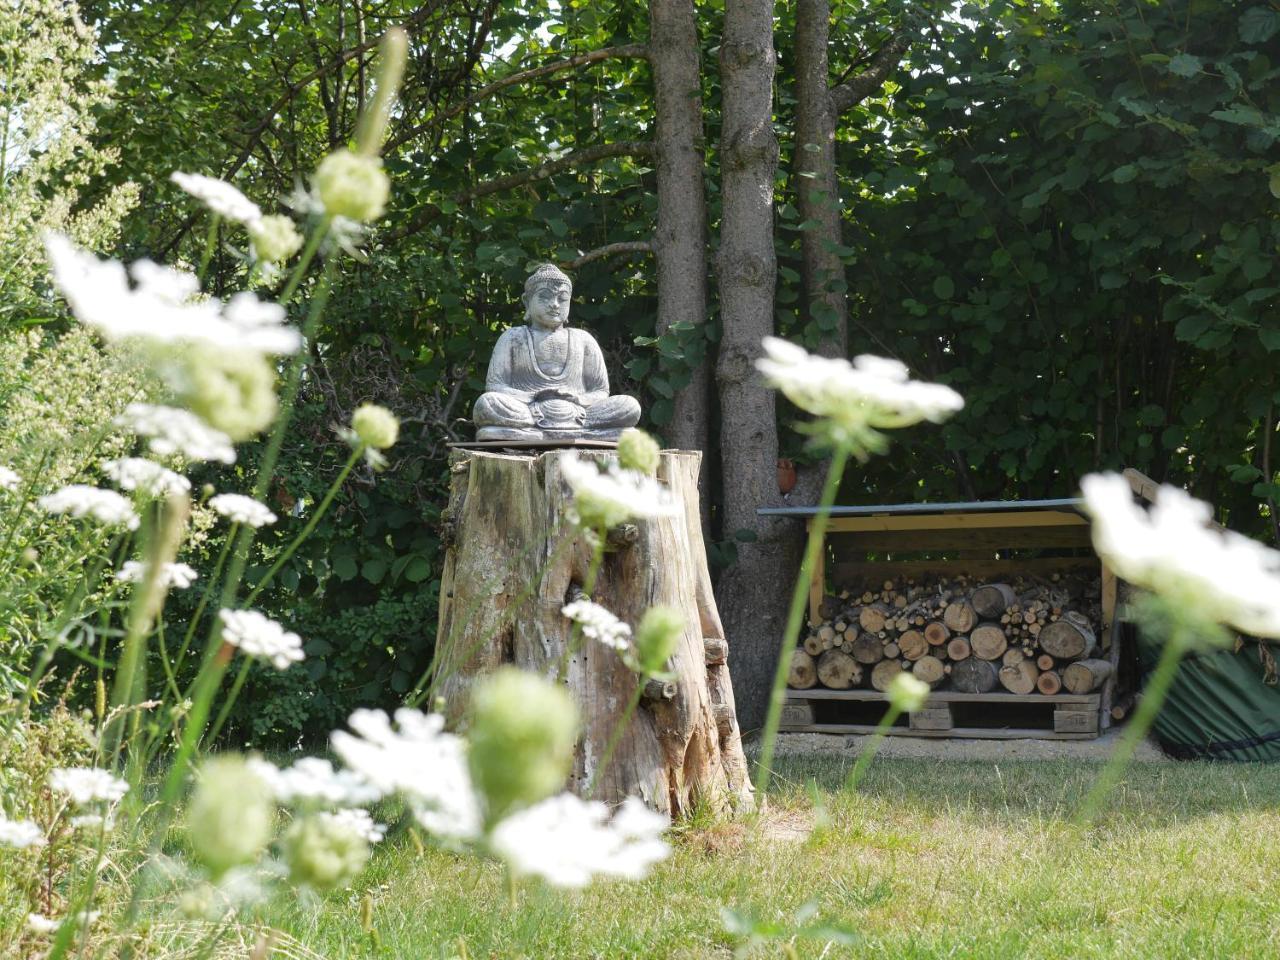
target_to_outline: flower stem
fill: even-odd
[[[1077,826],[1088,826],[1095,819],[1102,804],[1129,765],[1140,742],[1145,736],[1162,707],[1177,672],[1178,665],[1186,650],[1185,627],[1175,625],[1170,636],[1165,643],[1155,670],[1144,688],[1136,709],[1106,765],[1073,819]]]
[[[193,615],[178,651],[174,672],[175,676],[179,674],[189,647],[210,598],[217,585],[232,544],[237,534],[239,525],[233,523],[225,539],[213,572],[207,582],[201,598]]]
[[[343,468],[328,490],[307,524],[280,555],[243,601],[246,608],[268,584],[275,575],[313,531],[325,514],[342,485],[350,473],[364,449],[363,445],[358,445],[352,452]]]
[[[891,703],[887,711],[878,724],[859,756],[844,785],[844,789],[851,792],[856,789],[877,752],[888,731],[894,724],[902,712],[900,707]]]
[[[228,694],[225,699],[219,713],[211,726],[205,739],[211,742],[215,741],[227,719],[245,683],[252,664],[252,659],[246,656]]]
[[[817,513],[813,519],[799,575],[794,588],[786,625],[783,635],[762,737],[762,747],[757,779],[757,789],[762,797],[767,791],[772,770],[772,763],[791,659],[800,633],[809,591],[812,571],[820,551],[823,547],[828,519],[850,451],[847,444],[838,444],[833,453]]]

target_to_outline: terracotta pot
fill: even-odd
[[[780,458],[777,462],[777,473],[779,492],[784,495],[788,493],[795,487],[797,480],[797,473],[795,465],[790,459]]]

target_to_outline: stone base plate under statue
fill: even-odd
[[[545,437],[546,438],[492,439],[453,442],[447,445],[450,449],[483,451],[510,450],[529,450],[533,451],[559,449],[601,449],[612,450],[617,448],[617,439],[600,439],[580,437],[565,438]]]

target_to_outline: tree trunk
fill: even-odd
[[[1088,618],[1071,610],[1063,614],[1060,620],[1046,624],[1038,635],[1039,644],[1045,652],[1059,659],[1072,660],[1087,657],[1096,644],[1096,639]]]
[[[1023,659],[1013,664],[1003,666],[999,671],[998,678],[1000,683],[1012,693],[1022,695],[1029,695],[1035,690],[1039,671],[1033,662]]]
[[[720,576],[717,592],[733,651],[733,665],[743,702],[742,723],[754,728],[763,718],[785,624],[787,604],[799,567],[802,527],[793,521],[757,517],[758,507],[781,503],[777,480],[778,447],[774,393],[762,381],[752,364],[761,354],[761,339],[772,333],[776,271],[773,229],[773,185],[779,150],[772,126],[775,55],[772,39],[773,4],[767,0],[736,0],[727,5],[720,54],[722,104],[720,248],[717,263],[722,331],[716,370],[721,414],[722,534],[727,540],[746,530],[755,539],[737,542],[737,559]]]
[[[969,693],[984,693],[990,691],[997,685],[998,673],[997,668],[989,661],[969,657],[953,664],[950,676],[952,687],[957,691]]]
[[[970,644],[973,654],[979,658],[993,661],[1002,657],[1008,647],[1006,635],[999,625],[990,623],[984,623],[973,629],[970,634]]]
[[[991,583],[978,587],[972,594],[970,601],[979,616],[988,620],[997,620],[1006,613],[1007,608],[1017,603],[1017,596],[1014,590],[1009,585],[1002,583]]]
[[[944,662],[933,655],[925,655],[915,662],[911,668],[916,678],[932,686],[939,684],[945,677]]]
[[[818,351],[826,356],[846,358],[848,350],[845,266],[836,249],[841,242],[841,219],[835,157],[835,113],[830,94],[828,61],[830,0],[796,0],[795,87],[796,107],[793,156],[795,160],[797,204],[801,219],[813,226],[801,233],[805,293],[809,316],[821,333]]]
[[[818,679],[814,656],[807,651],[797,649],[793,654],[787,683],[789,688],[800,689],[808,689],[814,687],[817,683]]]
[[[821,655],[817,664],[818,676],[823,686],[833,689],[847,689],[858,685],[862,680],[863,668],[853,657],[838,650],[829,650]]]
[[[1071,694],[1087,694],[1098,688],[1111,675],[1113,668],[1109,661],[1099,659],[1080,660],[1067,666],[1062,673],[1062,684]]]
[[[655,91],[655,132],[658,209],[654,246],[658,296],[657,333],[664,334],[673,323],[691,323],[702,333],[707,321],[707,230],[703,173],[705,166],[697,24],[693,0],[653,0],[649,5],[650,21],[649,55]],[[663,431],[671,446],[688,450],[708,450],[710,415],[710,380],[706,352],[708,340],[699,338],[700,353],[686,356],[691,368],[689,382],[675,392],[672,418]]]
[[[558,675],[566,661],[565,681],[582,710],[583,730],[569,787],[583,793],[597,774],[597,765],[640,681],[614,650],[589,639],[570,650],[572,624],[559,610],[580,593],[593,555],[585,537],[574,537],[564,520],[573,498],[559,471],[562,459],[577,455],[567,450],[517,456],[470,451],[454,456],[439,618],[441,692],[452,720],[462,716],[472,679],[508,662],[543,676]],[[699,516],[697,483],[701,454],[666,450],[658,471],[684,509],[684,517],[637,522],[637,537],[606,553],[592,598],[633,626],[651,604],[667,604],[683,612],[687,624],[671,663],[676,690],[670,699],[642,700],[607,769],[601,772],[594,796],[611,804],[636,794],[652,807],[676,817],[703,801],[722,811],[751,805],[752,792],[737,726],[728,664],[707,662],[725,636],[710,588]]]

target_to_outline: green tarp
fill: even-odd
[[[1181,664],[1165,705],[1155,721],[1154,732],[1163,749],[1172,756],[1188,759],[1211,759],[1249,761],[1280,761],[1280,685],[1266,682],[1269,674],[1274,681],[1275,662],[1280,659],[1280,647],[1263,645],[1248,639],[1238,651],[1228,649],[1189,655]],[[1157,644],[1139,634],[1138,652],[1144,675],[1153,669],[1160,650]]]

